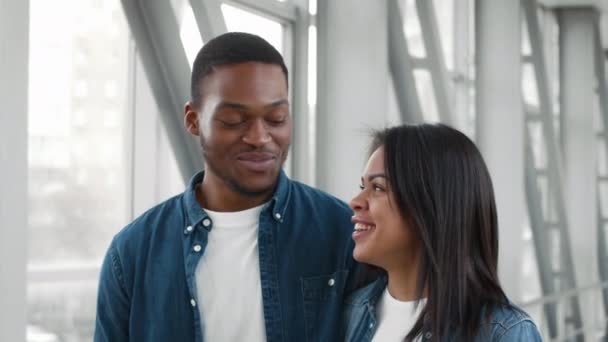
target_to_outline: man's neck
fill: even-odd
[[[265,192],[258,195],[248,195],[242,194],[230,188],[225,182],[210,175],[205,174],[203,181],[196,186],[196,196],[197,200],[202,207],[209,210],[221,212],[232,212],[246,210],[266,203],[272,196],[272,191]]]

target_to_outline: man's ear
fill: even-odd
[[[200,135],[200,126],[199,115],[197,111],[195,110],[196,106],[192,102],[188,101],[185,105],[184,110],[185,115],[184,116],[184,124],[186,131],[193,135],[198,136]]]

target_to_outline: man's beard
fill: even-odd
[[[205,157],[205,162],[209,169],[219,178],[232,190],[242,195],[249,197],[256,197],[266,193],[270,189],[255,190],[251,190],[240,184],[237,180],[223,172],[217,167],[215,165],[210,159],[206,158],[206,154],[207,153],[203,152],[203,157]]]
[[[249,189],[238,182],[235,178],[230,176],[227,172],[223,172],[213,161],[213,158],[207,158],[207,154],[206,150],[205,145],[202,138],[201,140],[202,153],[205,163],[211,172],[212,172],[226,184],[231,190],[236,192],[244,196],[249,197],[256,197],[267,193],[268,191],[273,189],[279,176],[280,171],[277,173],[275,181],[271,187],[265,189],[257,190],[253,190]],[[286,159],[286,154],[284,155],[280,155],[277,157],[281,158],[280,163],[280,168],[282,168]]]

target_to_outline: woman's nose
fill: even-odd
[[[364,191],[361,191],[360,193],[355,196],[350,200],[349,205],[353,211],[356,211],[361,210],[366,208],[367,203],[365,199],[364,198]]]

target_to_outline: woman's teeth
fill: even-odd
[[[357,223],[355,226],[355,231],[367,231],[371,230],[375,228],[375,226],[371,225],[364,224],[360,223]]]

